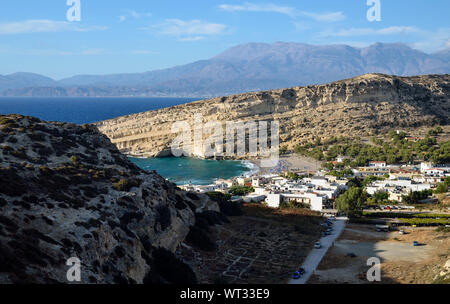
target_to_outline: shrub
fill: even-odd
[[[250,193],[254,192],[254,188],[253,187],[243,186],[232,186],[234,187],[230,188],[229,193],[233,195],[240,196],[244,196]]]
[[[122,191],[126,192],[130,191],[133,187],[139,187],[141,182],[139,180],[135,179],[128,180],[126,179],[122,179],[117,182],[113,184],[113,188],[118,191]]]
[[[438,227],[435,231],[438,232],[446,233],[450,233],[450,227],[447,227],[442,226]]]
[[[445,183],[439,183],[435,191],[436,194],[440,194],[447,193],[448,191],[448,185]]]
[[[72,164],[75,165],[78,163],[78,158],[76,156],[72,156],[69,158]]]
[[[450,224],[450,221],[447,219],[431,219],[427,218],[423,219],[415,218],[412,219],[400,218],[398,222],[411,225],[422,226],[433,226],[446,225]]]

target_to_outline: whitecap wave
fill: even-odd
[[[249,177],[254,175],[260,171],[260,168],[254,163],[250,161],[246,160],[241,162],[243,163],[242,164],[250,170],[244,174],[245,177]]]

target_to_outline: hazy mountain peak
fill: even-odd
[[[104,75],[79,75],[56,82],[40,75],[23,74],[0,77],[0,92],[7,96],[38,96],[50,94],[52,90],[36,88],[22,89],[29,87],[58,87],[57,95],[77,96],[83,94],[82,96],[168,96],[205,97],[226,95],[245,92],[324,83],[350,78],[363,74],[376,73],[404,76],[450,73],[450,54],[449,50],[431,54],[427,54],[402,43],[376,43],[364,48],[359,48],[341,44],[327,45],[315,45],[291,42],[276,42],[272,43],[250,43],[234,46],[213,58],[171,68],[143,73]]]

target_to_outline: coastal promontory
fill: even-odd
[[[287,149],[311,140],[327,138],[334,136],[373,136],[397,129],[414,129],[422,126],[447,125],[450,114],[450,75],[429,75],[410,77],[400,77],[381,74],[368,74],[357,77],[327,84],[248,93],[195,102],[169,108],[121,117],[95,124],[122,152],[135,156],[153,157],[170,155],[171,144],[177,135],[171,132],[173,124],[178,121],[187,121],[193,126],[194,114],[203,115],[203,123],[217,121],[224,125],[228,121],[280,121],[280,141]]]

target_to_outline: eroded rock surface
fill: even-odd
[[[69,268],[65,261],[74,256],[81,260],[82,283],[194,283],[197,278],[189,267],[177,260],[173,254],[195,223],[195,215],[207,211],[219,211],[218,205],[206,196],[183,192],[154,172],[145,172],[127,160],[110,141],[93,126],[79,126],[71,124],[43,122],[31,117],[12,115],[0,117],[0,283],[67,283],[66,273]]]

